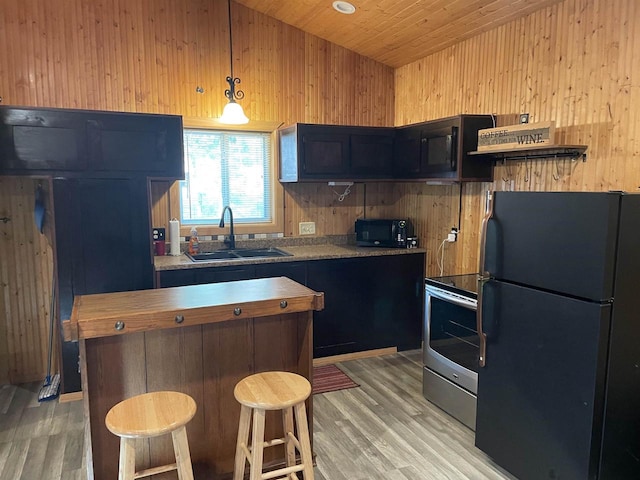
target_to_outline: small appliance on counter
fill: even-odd
[[[478,274],[468,274],[427,278],[425,282],[425,303],[423,361],[423,396],[474,431],[476,422],[476,401],[478,374],[479,339],[476,326]]]
[[[355,223],[356,243],[357,246],[383,247],[392,248],[409,248],[408,239],[413,237],[414,234],[412,222],[408,219],[357,219]],[[409,243],[413,244],[413,241]]]

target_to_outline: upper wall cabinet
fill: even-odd
[[[342,180],[377,179],[388,179],[392,176],[393,146],[394,129],[383,127],[363,127],[304,124],[299,123],[279,130],[280,158],[280,182],[312,182]]]
[[[77,110],[16,107],[0,106],[0,174],[23,175],[50,175],[91,178],[143,177],[184,178],[182,131],[182,118],[178,116]]]
[[[458,181],[492,181],[492,160],[485,158],[473,158],[467,153],[477,149],[477,130],[493,127],[493,121],[491,115],[459,115],[453,117],[396,128],[301,124],[292,125],[279,131],[280,158],[280,182],[315,182],[340,180],[355,181],[361,180],[366,181],[386,180],[407,181],[432,180],[451,182]]]
[[[466,181],[492,181],[492,162],[487,159],[474,158],[468,153],[477,149],[478,130],[493,127],[493,121],[491,115],[460,115],[452,117],[396,128],[394,148],[394,166],[393,175],[394,179],[417,180]]]

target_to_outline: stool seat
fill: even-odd
[[[304,377],[288,372],[273,371],[260,373],[248,376],[239,382],[234,389],[234,396],[238,402],[249,407],[267,410],[279,410],[307,400],[311,392],[311,385]]]
[[[196,412],[196,403],[190,396],[179,392],[167,391],[160,391],[143,394],[126,399],[117,404],[110,409],[105,418],[105,424],[108,430],[120,438],[119,480],[132,480],[167,472],[177,470],[179,480],[193,480],[193,473],[185,425],[193,418]],[[140,440],[165,434],[171,434],[176,462],[171,464],[150,468],[136,472],[135,443]]]
[[[186,424],[192,419],[196,412],[196,403],[190,396],[179,392],[167,391],[142,394],[122,401],[113,407],[108,413],[105,420],[107,428],[114,434],[120,437],[135,438],[153,437],[169,433]]]

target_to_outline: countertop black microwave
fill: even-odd
[[[398,248],[407,248],[407,239],[413,236],[413,225],[409,219],[357,219],[355,223],[356,243],[357,246],[387,247]]]

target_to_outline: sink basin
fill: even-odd
[[[222,260],[235,259],[239,258],[233,251],[227,250],[222,251],[206,252],[207,253],[191,254],[187,253],[187,256],[194,261],[199,261]]]
[[[254,257],[275,257],[292,256],[292,254],[286,252],[276,248],[261,248],[257,249],[236,250],[235,254],[242,258]]]
[[[268,247],[270,248],[246,249],[224,250],[195,254],[187,254],[188,257],[197,262],[203,261],[230,260],[246,258],[276,257],[291,256],[293,255],[277,248]]]

